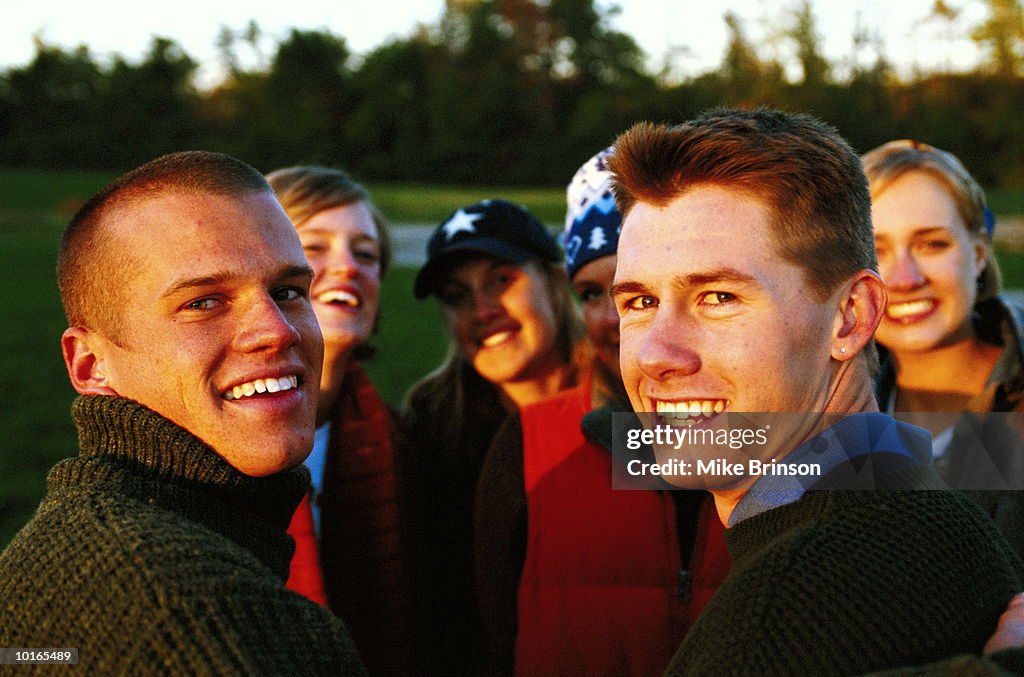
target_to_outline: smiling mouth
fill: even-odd
[[[679,426],[689,426],[706,421],[725,411],[729,404],[729,400],[719,399],[693,399],[695,400],[666,401],[656,400],[655,409],[660,418],[662,423]]]
[[[286,377],[258,379],[237,385],[221,394],[225,400],[239,400],[264,394],[273,394],[296,389],[298,385],[298,376],[284,376]]]
[[[512,329],[491,334],[481,341],[481,345],[488,348],[497,346],[511,340],[515,333]]]
[[[347,291],[341,290],[330,290],[317,295],[316,300],[320,303],[328,305],[338,305],[355,308],[361,307],[361,300],[357,295]]]
[[[934,299],[921,299],[912,301],[895,303],[891,302],[886,306],[886,316],[890,319],[897,321],[909,321],[913,319],[929,313],[938,305]]]

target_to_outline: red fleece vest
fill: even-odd
[[[583,386],[522,410],[524,473],[528,512],[527,554],[518,594],[518,628],[515,669],[517,675],[661,675],[690,626],[727,573],[730,563],[720,523],[709,495],[699,514],[688,601],[679,597],[680,559],[677,542],[674,503],[668,492],[611,489],[612,461],[610,453],[587,441],[581,432],[580,421],[589,408],[590,388]]]

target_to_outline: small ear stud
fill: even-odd
[[[840,349],[840,353],[845,354],[847,351],[848,350],[844,347],[841,347]]]

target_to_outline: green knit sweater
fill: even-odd
[[[240,474],[193,435],[139,404],[118,397],[78,397],[71,410],[79,432],[81,454],[56,465],[48,476],[49,491],[36,514],[0,556],[0,647],[79,648],[79,666],[89,674],[312,674],[363,675],[365,671],[343,624],[321,607],[283,588],[294,543],[284,532],[295,507],[308,486],[308,474],[303,468],[258,479]]]
[[[759,675],[793,675],[852,674],[930,663],[956,654],[979,654],[1012,594],[1022,589],[1024,567],[987,517],[968,499],[952,491],[812,491],[796,502],[743,520],[726,533],[733,560],[733,570],[678,650],[667,673],[672,675],[740,674]]]

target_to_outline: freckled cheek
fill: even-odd
[[[288,320],[291,325],[298,333],[300,337],[301,343],[314,345],[323,343],[322,334],[317,316],[313,309],[309,307],[308,311],[292,317]]]
[[[757,373],[768,374],[780,364],[784,365],[789,360],[795,360],[807,355],[812,342],[805,336],[794,336],[794,327],[770,325],[748,325],[735,325],[722,332],[714,332],[704,336],[699,345],[693,345],[701,357],[701,361],[706,369],[711,369],[728,378],[742,378],[744,373]],[[796,323],[800,322],[800,318],[792,318]]]
[[[637,361],[638,348],[640,344],[630,337],[620,343],[619,352],[619,364],[623,380],[627,388],[637,385],[641,374]]]

